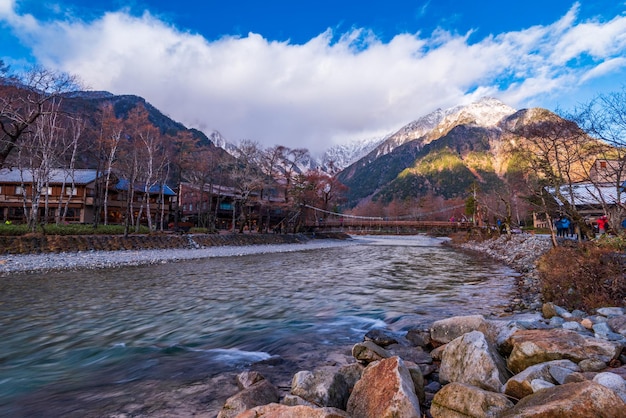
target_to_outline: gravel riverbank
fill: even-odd
[[[239,256],[253,254],[300,251],[351,245],[354,241],[342,239],[306,239],[302,238],[297,241],[278,244],[230,245],[231,244],[204,246],[200,244],[193,248],[141,249],[110,251],[99,251],[95,250],[57,253],[11,254],[0,255],[0,277],[29,272],[42,272],[55,270],[94,269],[157,264],[202,258]]]

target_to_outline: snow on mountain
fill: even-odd
[[[376,149],[376,153],[370,157],[376,158],[389,153],[399,146],[423,137],[425,144],[444,135],[452,128],[460,124],[473,123],[485,127],[496,126],[498,122],[516,112],[513,108],[494,98],[486,97],[470,104],[452,107],[444,110],[438,109],[406,125],[390,136]]]
[[[367,155],[384,141],[385,138],[372,138],[372,139],[360,141],[358,140],[345,144],[336,145],[331,147],[325,151],[318,162],[318,166],[328,172],[333,171],[339,171]]]

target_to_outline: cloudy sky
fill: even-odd
[[[626,0],[523,0],[466,0],[393,0],[239,1],[205,0],[0,0],[0,58],[15,70],[35,63],[77,75],[88,89],[140,95],[175,120],[209,133],[215,129],[232,142],[247,138],[266,146],[280,144],[320,152],[331,144],[383,136],[436,109],[472,102],[483,96],[493,96],[516,108],[536,106],[566,110],[601,93],[620,90],[626,83]]]

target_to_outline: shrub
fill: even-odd
[[[607,246],[600,246],[590,243],[554,248],[540,258],[537,266],[544,300],[569,309],[579,309],[589,311],[594,308],[605,306],[621,306],[625,303],[626,295],[626,259],[624,255]]]

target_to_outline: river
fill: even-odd
[[[276,384],[286,386],[295,371],[312,367],[333,352],[345,353],[370,329],[383,328],[400,334],[411,328],[428,326],[433,320],[454,315],[502,313],[515,287],[515,273],[505,266],[442,246],[442,240],[424,236],[396,237],[369,237],[347,242],[345,246],[303,251],[210,258],[147,266],[16,275],[0,278],[0,416],[114,416],[122,411],[130,415],[167,416],[176,409],[181,416],[202,411],[212,417],[228,392],[236,390],[229,376],[252,365],[270,376]]]

